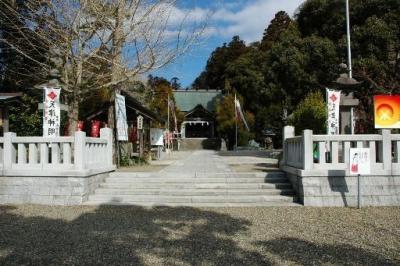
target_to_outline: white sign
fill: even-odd
[[[60,97],[61,89],[57,88],[49,88],[45,87],[44,90],[43,116],[43,137],[56,137],[60,136]]]
[[[139,115],[137,118],[137,128],[141,130],[142,128],[143,130],[143,116]]]
[[[151,145],[158,146],[163,146],[163,129],[153,128],[151,128],[150,131]]]
[[[350,151],[350,175],[366,175],[370,174],[371,170],[370,161],[370,149],[368,148],[351,148]]]
[[[122,141],[128,141],[128,128],[126,112],[125,99],[125,97],[119,94],[116,94],[115,103],[116,120],[117,134],[117,140]]]
[[[339,128],[339,112],[340,100],[341,92],[339,91],[332,90],[326,89],[327,95],[328,120],[327,123],[327,135],[335,135],[340,133]]]

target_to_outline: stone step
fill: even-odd
[[[220,183],[135,183],[131,184],[119,183],[110,183],[108,182],[100,184],[100,188],[109,188],[122,189],[126,188],[131,189],[230,189],[228,188],[235,189],[288,189],[292,187],[290,183],[286,182],[268,183],[228,183],[224,182]]]
[[[295,195],[294,191],[291,189],[285,189],[281,190],[277,189],[269,189],[243,190],[238,190],[228,189],[230,190],[222,189],[193,189],[179,190],[157,189],[122,189],[104,188],[100,188],[96,190],[96,195],[148,195],[173,196],[205,196],[234,195],[240,196],[243,195],[248,195],[252,196],[259,195]]]
[[[180,150],[184,151],[193,150],[205,150],[203,149],[212,150],[219,150],[219,149],[221,145],[221,140],[217,138],[186,138],[181,140],[180,146]]]
[[[186,207],[201,208],[199,207],[208,208],[218,208],[229,207],[233,208],[242,207],[302,207],[302,205],[294,202],[276,202],[272,201],[268,202],[243,203],[166,203],[144,202],[133,202],[135,201],[120,202],[114,201],[116,202],[98,201],[90,200],[86,202],[85,201],[84,205],[105,205],[128,206],[132,206],[155,207]]]
[[[246,178],[263,177],[267,178],[271,177],[285,177],[285,173],[278,171],[271,171],[273,172],[262,173],[258,172],[254,173],[243,173],[227,172],[221,173],[207,172],[185,173],[163,173],[157,172],[153,173],[143,172],[113,172],[109,174],[109,179],[116,178],[160,178],[164,179],[173,178],[221,178],[221,177],[225,178],[229,177],[230,178]]]
[[[142,202],[149,203],[156,203],[160,204],[165,203],[247,203],[270,202],[295,202],[294,197],[288,196],[277,195],[259,196],[221,196],[165,196],[143,195],[120,195],[116,196],[112,195],[89,195],[89,201],[116,202],[134,202],[138,203]]]
[[[139,183],[161,183],[159,184],[174,183],[178,184],[181,183],[241,183],[263,183],[261,182],[270,183],[282,183],[287,181],[287,178],[283,177],[249,177],[245,178],[235,177],[231,177],[223,178],[225,177],[205,178],[167,178],[159,177],[137,178],[122,178],[115,177],[111,178],[107,178],[105,183],[131,184],[133,185]]]

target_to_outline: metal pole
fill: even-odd
[[[237,151],[238,145],[238,126],[237,122],[238,118],[237,115],[237,111],[236,100],[237,102],[236,96],[236,92],[235,95],[234,109],[235,115],[235,151]]]
[[[347,40],[348,58],[348,62],[349,78],[352,78],[352,67],[351,50],[351,39],[350,34],[351,36],[350,29],[350,17],[349,4],[349,0],[346,0],[346,17],[347,35]]]
[[[348,60],[348,65],[349,77],[351,80],[352,76],[352,65],[351,46],[351,41],[350,22],[350,15],[349,0],[346,0],[346,20],[347,36],[347,40]],[[355,108],[351,107],[350,114],[351,134],[354,134],[355,132],[354,113],[354,109]]]
[[[361,207],[361,186],[360,181],[361,183],[360,174],[358,174],[357,179],[358,192],[357,194],[358,204],[357,206],[359,210]]]
[[[353,135],[355,132],[355,128],[354,113],[354,109],[355,108],[351,107],[350,112],[350,118],[351,122],[350,120],[351,126],[351,134]]]
[[[170,149],[169,135],[170,127],[169,123],[170,117],[170,109],[169,111],[170,97],[168,92],[167,97],[167,149]]]
[[[121,158],[119,141],[118,138],[119,138],[118,134],[117,123],[117,117],[118,119],[117,113],[116,94],[117,94],[116,90],[113,91],[114,97],[114,108],[113,113],[114,121],[113,129],[114,127],[113,134],[114,132],[114,137],[116,152],[115,157],[116,155],[116,160],[117,168],[120,168],[120,160]]]

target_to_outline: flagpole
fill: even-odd
[[[168,92],[167,101],[167,149],[171,148],[170,147],[169,138],[170,124],[169,126],[170,109],[169,111],[170,107],[170,97]]]
[[[236,104],[237,100],[236,97],[236,92],[235,95],[234,109],[235,113],[235,151],[237,151],[238,143],[238,128],[237,119],[238,121],[237,116],[237,108]]]

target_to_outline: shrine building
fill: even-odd
[[[177,90],[173,92],[177,106],[184,115],[184,121],[182,122],[180,131],[182,139],[187,138],[214,138],[216,133],[215,116],[216,106],[217,100],[222,98],[222,95],[220,91],[212,90]]]

